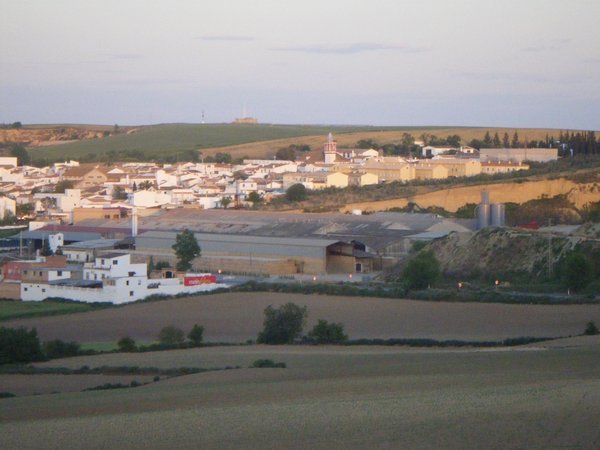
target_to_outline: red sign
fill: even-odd
[[[216,276],[212,275],[199,275],[197,276],[188,276],[184,277],[184,286],[193,286],[205,284],[216,284]]]

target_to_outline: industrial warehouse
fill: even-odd
[[[41,248],[41,241],[57,233],[86,233],[95,240],[89,244],[73,242],[63,247],[63,252],[79,261],[92,261],[95,256],[118,249],[127,249],[133,261],[141,263],[164,261],[174,265],[175,255],[172,249],[177,233],[185,229],[193,231],[202,251],[200,257],[193,261],[194,268],[201,271],[243,274],[286,275],[305,274],[309,275],[367,273],[381,270],[395,263],[410,251],[414,241],[442,237],[451,232],[473,231],[476,227],[476,221],[471,219],[447,219],[434,214],[400,213],[378,213],[366,215],[333,213],[303,214],[225,210],[203,210],[178,208],[173,210],[159,210],[150,215],[132,218],[106,219],[90,219],[73,226],[63,225],[46,226],[33,233],[23,233],[26,246],[31,249]]]

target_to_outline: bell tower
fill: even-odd
[[[330,132],[326,143],[324,147],[324,162],[327,164],[331,164],[335,163],[336,159],[337,147],[336,141],[333,140],[332,132]]]

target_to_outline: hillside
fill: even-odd
[[[549,259],[551,262],[551,271],[556,274],[561,260],[568,252],[576,247],[595,260],[596,265],[600,264],[600,225],[584,225],[576,234],[567,236],[555,233],[543,233],[513,228],[487,228],[475,233],[453,233],[442,239],[432,242],[429,247],[440,262],[442,271],[449,276],[469,278],[492,276],[496,278],[509,280],[518,277],[542,278],[547,275]],[[558,274],[553,277],[559,279]]]
[[[204,156],[213,155],[219,152],[228,152],[234,157],[271,158],[279,148],[301,143],[312,146],[311,160],[322,159],[321,151],[327,132],[333,132],[340,148],[354,147],[359,140],[371,140],[380,144],[400,143],[404,133],[409,133],[417,140],[424,134],[442,137],[457,134],[462,137],[462,142],[468,142],[473,139],[482,139],[487,131],[501,135],[506,132],[511,135],[516,131],[523,140],[543,140],[547,136],[559,136],[559,130],[547,129],[516,129],[469,127],[394,127],[260,124],[256,125],[224,124],[162,124],[132,128],[123,126],[119,134],[112,133],[112,127],[82,126],[76,129],[86,131],[79,136],[72,130],[73,126],[28,126],[23,128],[30,133],[48,134],[48,130],[67,128],[69,132],[60,138],[48,136],[21,141],[31,143],[33,160],[52,161],[68,159],[75,159],[91,161],[105,159],[110,152],[118,158],[140,159],[189,157],[189,152],[201,151]],[[80,139],[74,142],[56,143],[72,139]],[[10,134],[18,130],[4,130]],[[4,140],[0,134],[0,144]],[[4,141],[14,143],[14,139]]]

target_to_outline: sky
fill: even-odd
[[[264,123],[391,125],[399,126],[426,125],[538,127],[600,130],[600,0],[304,0],[300,1],[264,0],[143,0],[0,0],[0,123],[93,123],[131,125],[176,122],[201,123],[203,111],[205,122],[229,122],[245,113]]]

